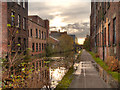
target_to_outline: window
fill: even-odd
[[[42,52],[44,49],[44,44],[42,42]]]
[[[44,49],[46,46],[46,44],[44,44]]]
[[[44,67],[44,61],[42,59],[42,67]]]
[[[26,18],[23,18],[23,28],[25,31],[26,27]]]
[[[21,39],[22,38],[18,37],[18,44],[22,45],[21,44]],[[20,49],[21,51],[21,46]]]
[[[101,45],[101,31],[100,33],[100,47]]]
[[[100,42],[99,37],[99,32],[98,35],[98,46],[100,46],[99,43],[100,43],[99,40]]]
[[[41,51],[41,43],[39,43],[39,51]]]
[[[25,0],[23,0],[23,8],[25,8]]]
[[[41,69],[41,61],[39,61],[39,66]]]
[[[44,40],[46,40],[46,33],[44,31]]]
[[[15,0],[12,0],[12,2],[15,2]]]
[[[104,44],[106,47],[106,29],[105,27],[104,36]]]
[[[26,48],[26,39],[24,37],[24,51]]]
[[[32,43],[32,50],[34,53],[35,48],[34,50],[34,43]]]
[[[18,37],[18,44],[21,44],[21,39],[22,38]]]
[[[36,43],[36,52],[38,52],[38,43]]]
[[[36,38],[38,38],[38,30],[36,28]]]
[[[44,36],[43,35],[43,30],[42,33],[42,40]]]
[[[30,35],[32,38],[32,28],[30,31]]]
[[[13,26],[14,24],[15,12],[12,11],[11,14],[11,21],[12,21],[11,25]]]
[[[116,18],[114,18],[113,21],[113,44],[116,44]]]
[[[110,0],[108,0],[108,6],[107,4],[108,8],[107,6],[108,10],[110,6]]]
[[[108,26],[108,45],[110,45],[110,23]]]
[[[39,29],[39,39],[41,39],[41,31]]]
[[[20,27],[20,15],[18,15],[18,27]]]
[[[18,3],[20,6],[21,2],[20,1],[22,0],[18,0],[17,4]]]
[[[36,62],[36,72],[38,69],[38,62]]]

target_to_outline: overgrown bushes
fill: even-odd
[[[112,75],[112,76],[116,80],[120,82],[119,80],[118,77],[120,75],[120,73],[118,73],[118,71],[115,71],[115,69],[113,69],[113,72],[110,67],[114,68],[114,67],[116,67],[116,66],[114,66],[116,64],[116,60],[115,63],[111,62],[113,59],[109,57],[108,59],[108,62],[105,62],[99,58],[96,58],[96,54],[92,52],[89,52],[92,55],[93,58],[96,61],[96,63],[98,63],[104,70],[107,71],[108,74]],[[109,58],[111,59],[111,61],[109,61]],[[107,65],[108,63],[109,62],[109,66]],[[110,65],[113,64],[113,65]],[[107,60],[106,61],[107,61]],[[119,62],[120,63],[120,62]],[[110,63],[111,63],[111,64]],[[118,65],[118,64],[117,64]],[[119,64],[120,65],[120,64]],[[113,67],[114,66],[114,67]],[[117,70],[118,70],[118,69]]]
[[[120,61],[117,60],[119,59],[115,59],[114,56],[108,56],[108,57],[105,61],[106,65],[107,64],[109,68],[109,70],[113,71],[117,71],[118,73],[119,69]]]

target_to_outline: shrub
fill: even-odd
[[[98,53],[94,56],[97,58],[99,58],[99,54]]]
[[[107,61],[106,59],[106,64],[109,66],[109,70],[114,71],[119,71],[119,66],[120,60],[119,62],[117,58],[116,60],[114,56],[108,56]]]

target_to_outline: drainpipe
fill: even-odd
[[[104,31],[103,20],[102,23],[102,36],[103,38],[102,43],[103,45],[102,44],[103,50],[103,62],[104,60]]]

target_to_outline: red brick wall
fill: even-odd
[[[7,52],[7,48],[8,44],[7,41],[8,43],[7,38],[8,38],[7,35],[8,34],[7,29],[7,3],[5,2],[3,3],[2,4],[2,45],[3,57],[4,55],[7,56],[5,55]]]
[[[44,20],[45,22],[45,26],[47,30],[47,38],[49,38],[49,20]]]
[[[2,17],[0,17],[0,59],[2,56]],[[2,2],[0,0],[0,16],[2,16]]]
[[[15,2],[2,2],[2,46],[3,54],[6,54],[7,53],[8,41],[8,37],[9,39],[8,35],[7,24],[11,24],[11,11],[14,11],[15,13],[15,18],[14,22],[16,27],[18,24],[18,14],[19,14],[21,18],[20,21],[21,23],[20,28],[15,28],[20,32],[16,35],[16,39],[15,41],[17,44],[18,37],[21,37],[21,46],[22,50],[25,49],[24,50],[28,47],[24,48],[23,48],[24,46],[23,40],[25,37],[26,41],[26,45],[27,47],[28,35],[28,24],[27,20],[28,16],[28,4],[26,1],[26,8],[23,8],[23,7],[21,2],[21,6],[19,5]],[[23,30],[23,17],[26,18],[26,30]]]
[[[22,48],[24,47],[24,42],[23,44],[24,40],[25,37],[26,41],[26,47],[27,45],[26,49],[28,47],[28,20],[27,22],[28,16],[28,2],[25,3],[25,8],[23,8],[23,5],[21,1],[21,5],[18,5],[17,2],[8,2],[7,5],[8,6],[7,11],[7,17],[8,15],[7,22],[9,24],[11,24],[11,12],[14,11],[15,13],[15,21],[14,19],[15,23],[15,26],[18,26],[18,13],[20,15],[20,19],[21,25],[20,23],[20,28],[16,28],[19,32],[16,37],[16,38],[15,42],[18,43],[18,37],[22,38],[21,39],[21,50],[24,50],[26,48]],[[23,18],[26,18],[26,28],[24,31],[23,26]]]
[[[29,19],[36,23],[37,24],[38,24],[43,27],[45,28],[45,21],[41,19],[41,18],[36,15],[32,15],[34,16],[29,16]]]
[[[108,8],[107,9],[108,3],[102,3],[98,2],[100,3],[96,3],[97,8],[96,9],[96,13],[94,11],[95,6],[94,6],[92,2],[91,6],[92,4],[91,8],[92,6],[91,10],[91,14],[90,21],[91,21],[90,25],[90,29],[91,43],[91,49],[94,50],[95,48],[94,44],[95,42],[95,35],[100,34],[102,31],[103,30],[105,34],[105,27],[106,29],[106,45],[104,47],[104,52],[105,60],[108,56],[112,55],[120,59],[120,44],[119,46],[120,40],[120,21],[119,23],[120,17],[120,2],[110,2],[110,7]],[[97,40],[99,39],[99,42],[97,42],[97,46],[96,49],[102,60],[103,56],[102,52],[103,53],[102,45],[103,47],[102,43],[103,35],[101,39],[99,35],[99,37],[97,35]],[[117,42],[115,46],[113,44],[113,20],[115,16],[116,18],[116,38]],[[108,25],[110,22],[110,43],[111,43],[109,47],[108,42]],[[93,18],[95,17],[94,15],[96,14],[97,17],[96,18],[96,23],[97,21],[96,25],[94,22],[95,22]],[[94,25],[98,26],[96,27],[94,30]],[[103,10],[103,14],[100,14],[100,12],[102,12]],[[102,23],[103,21],[103,27],[101,27]],[[103,18],[100,17],[103,16],[104,16],[104,21]],[[97,32],[95,32],[95,29],[96,29]],[[113,53],[116,51],[116,54]],[[101,8],[105,7],[104,8],[104,9]],[[105,41],[105,38],[104,39]]]
[[[31,19],[31,17],[29,17],[30,20],[28,20],[28,29],[29,29],[29,39],[28,39],[28,47],[32,49],[32,43],[34,43],[35,46],[34,49],[35,49],[35,51],[34,52],[31,52],[31,54],[35,55],[35,54],[40,54],[40,53],[43,53],[44,51],[42,51],[42,43],[43,43],[43,45],[46,44],[47,41],[40,38],[39,38],[39,29],[42,35],[42,32],[44,32],[46,35],[47,36],[47,29],[41,26],[40,24],[35,23],[34,21],[30,21],[34,19]],[[36,52],[36,43],[38,43],[38,52]],[[38,38],[36,38],[36,29],[38,30]],[[39,43],[41,43],[41,51],[39,51]],[[30,36],[32,34],[30,32],[31,29],[32,29],[32,33],[33,33],[32,37]],[[34,18],[34,17],[33,17]],[[40,23],[40,22],[39,23]],[[47,38],[46,39],[47,39]],[[44,47],[43,48],[44,48]]]

